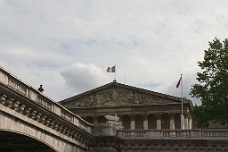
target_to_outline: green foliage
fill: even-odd
[[[215,38],[212,42],[209,42],[209,46],[208,50],[204,50],[204,59],[202,62],[198,62],[198,66],[202,69],[202,72],[198,72],[196,80],[200,83],[192,85],[190,94],[194,97],[199,98],[202,103],[200,106],[194,106],[190,113],[193,119],[197,121],[197,126],[204,128],[208,126],[208,122],[212,121],[213,122],[223,124],[227,124],[228,120],[228,39],[226,39],[221,43],[219,39]]]
[[[200,128],[207,128],[209,124],[207,120],[208,119],[206,114],[204,114],[204,110],[202,106],[198,106],[196,105],[191,109],[190,114],[196,121],[197,119],[196,124],[196,126]]]

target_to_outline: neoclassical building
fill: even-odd
[[[0,67],[0,137],[0,152],[26,151],[65,152],[155,152],[203,152],[228,151],[228,129],[219,129],[215,125],[214,129],[202,129],[192,128],[193,124],[189,116],[188,112],[192,105],[191,101],[186,99],[182,100],[181,98],[168,95],[119,83],[115,81],[58,102],[56,102],[43,94],[43,89],[36,89],[28,85]],[[183,110],[184,118],[181,125],[181,120],[182,108]],[[180,126],[184,126],[183,130]]]
[[[168,95],[152,91],[131,86],[124,84],[119,83],[114,80],[113,82],[107,84],[97,88],[93,89],[72,97],[63,100],[59,102],[62,105],[74,113],[80,116],[87,121],[95,125],[100,124],[108,122],[105,117],[107,115],[117,115],[119,118],[119,124],[125,129],[129,129],[133,130],[142,129],[146,130],[151,129],[181,129],[182,98]],[[189,110],[192,106],[192,102],[184,97],[183,102],[183,115],[184,113],[183,125],[184,129],[192,129],[193,125],[189,115]]]

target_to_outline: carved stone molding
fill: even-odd
[[[3,104],[4,105],[6,101],[7,97],[6,95],[2,94],[0,98],[1,104]]]
[[[42,114],[38,112],[35,117],[35,121],[36,119],[39,123],[41,120],[41,118]]]
[[[1,104],[26,116],[51,128],[55,130],[64,134],[65,135],[80,141],[86,142],[84,135],[80,135],[80,133],[76,133],[78,132],[71,129],[64,123],[54,121],[53,118],[49,117],[48,114],[45,113],[40,111],[35,110],[35,109],[36,108],[32,107],[24,101],[23,102],[19,100],[14,100],[14,98],[9,97],[9,96],[2,93],[0,93],[0,104]],[[40,101],[44,102],[41,100],[40,100]],[[45,105],[44,103],[43,105]]]
[[[49,118],[47,118],[45,124],[45,125],[49,126],[51,121],[53,121]]]
[[[54,130],[58,131],[59,125],[60,124],[56,122],[54,126]]]
[[[13,106],[13,99],[8,97],[6,100],[6,102],[5,102],[8,107],[12,108]]]
[[[73,138],[74,134],[75,134],[75,132],[71,130],[69,134],[69,136]]]
[[[118,87],[111,87],[104,90],[93,92],[85,96],[79,97],[81,98],[74,99],[66,105],[63,106],[70,107],[86,107],[107,105],[111,104],[112,105],[123,105],[142,104],[150,104],[165,103],[169,103],[174,102],[170,99],[164,98],[163,97],[148,93],[143,92],[136,90],[129,89]]]
[[[20,103],[19,101],[15,101],[13,106],[14,110],[18,111],[18,110]]]
[[[73,135],[73,138],[76,139],[77,139],[78,133],[75,132]]]
[[[66,127],[63,127],[62,132],[64,135],[66,133],[67,129]]]
[[[26,108],[25,108],[24,112],[26,116],[28,116],[29,118],[30,114],[30,113],[32,109],[28,107]]]
[[[41,118],[41,123],[45,124],[47,117],[48,116],[42,115]]]
[[[80,140],[81,136],[80,134],[77,134],[75,139],[78,140]]]
[[[37,111],[35,110],[34,109],[31,113],[31,118],[34,119],[35,119],[36,115],[37,115]]]
[[[18,110],[20,113],[23,113],[26,107],[26,105],[24,104],[20,104]]]
[[[56,122],[53,120],[52,119],[49,126],[50,126],[53,130]]]
[[[62,132],[63,128],[63,125],[59,125],[58,127],[58,131]]]

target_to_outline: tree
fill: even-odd
[[[192,85],[190,95],[199,99],[202,103],[200,106],[196,105],[191,109],[190,113],[192,117],[196,122],[197,127],[203,128],[208,127],[209,122],[219,123],[223,125],[227,124],[228,120],[228,39],[226,39],[221,43],[219,39],[215,38],[212,42],[209,42],[209,46],[208,50],[204,50],[204,59],[202,62],[198,62],[198,66],[202,69],[202,72],[198,72],[196,80],[200,83]]]

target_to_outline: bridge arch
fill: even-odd
[[[76,151],[86,151],[86,149],[83,150],[83,149],[72,142],[65,140],[67,139],[61,138],[65,135],[63,135],[57,131],[56,131],[49,127],[44,125],[40,127],[41,124],[38,122],[22,114],[21,114],[14,110],[2,104],[0,104],[0,131],[11,132],[17,134],[19,134],[24,135],[42,143],[46,145],[52,149],[53,151],[51,152],[60,152],[67,151],[65,152]],[[71,139],[70,137],[69,140]]]
[[[21,151],[26,152],[30,151],[37,152],[43,152],[41,151],[50,152],[56,152],[53,147],[52,147],[46,143],[44,143],[41,141],[30,136],[16,132],[11,132],[11,130],[0,130],[0,151],[3,152],[12,152],[16,151],[19,152]]]
[[[49,133],[42,130],[38,129],[38,127],[31,125],[25,122],[24,121],[9,115],[8,114],[3,112],[4,111],[0,111],[0,132],[7,132],[22,135],[27,136],[27,138],[31,138],[42,143],[46,145],[52,149],[56,152],[61,152],[61,151],[57,145],[61,142],[57,137],[55,138],[50,134]]]

